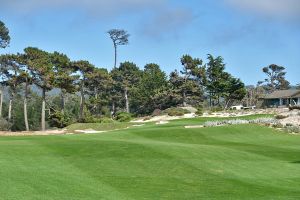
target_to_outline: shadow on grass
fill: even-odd
[[[296,164],[300,164],[300,161],[294,161],[290,163]]]

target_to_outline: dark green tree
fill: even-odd
[[[135,104],[136,109],[139,113],[144,114],[149,114],[155,109],[161,109],[162,106],[159,99],[156,98],[157,95],[163,92],[166,88],[168,83],[167,78],[165,73],[161,70],[159,65],[151,63],[146,65],[143,72],[142,77],[136,91],[134,100],[133,104]]]
[[[10,121],[11,123],[12,117],[12,112],[14,100],[16,96],[18,91],[18,87],[19,87],[21,83],[20,78],[20,71],[21,73],[20,65],[17,59],[17,55],[9,54],[11,55],[4,55],[0,56],[1,67],[1,71],[2,77],[1,85],[5,87],[8,87],[9,91],[9,97],[10,95],[8,110],[8,121]]]
[[[207,69],[206,73],[207,81],[206,88],[208,92],[209,96],[210,107],[211,106],[216,106],[214,105],[220,106],[220,99],[222,95],[222,93],[226,90],[227,84],[227,80],[229,80],[230,76],[231,75],[226,72],[225,71],[225,65],[221,56],[219,56],[215,58],[211,55],[209,53],[208,58]]]
[[[187,105],[187,97],[188,95],[195,96],[201,95],[202,90],[202,86],[204,86],[205,80],[205,66],[202,65],[203,61],[197,58],[193,58],[189,55],[184,55],[181,59],[181,63],[183,66],[181,73],[183,76],[183,83],[181,88],[182,90],[183,107]]]
[[[247,91],[243,82],[239,79],[238,79],[231,76],[227,80],[227,85],[224,91],[222,96],[224,97],[225,101],[225,109],[226,109],[235,101],[240,101],[244,98],[247,93]]]
[[[184,55],[181,59],[181,63],[183,67],[179,74],[176,70],[170,74],[170,81],[173,92],[171,93],[176,96],[171,97],[174,99],[178,98],[178,96],[181,96],[181,102],[183,106],[187,106],[187,103],[193,104],[197,104],[201,101],[203,100],[203,87],[205,83],[205,66],[203,66],[203,61],[197,58],[192,58],[192,57],[188,55]]]
[[[10,41],[9,31],[8,29],[2,21],[0,21],[0,48],[5,48],[9,45]],[[3,92],[1,88],[0,89],[0,119],[2,116],[3,100]]]
[[[258,82],[262,84],[263,84],[264,88],[269,92],[272,92],[276,90],[282,90],[289,89],[290,87],[290,83],[286,80],[285,75],[286,77],[285,67],[274,64],[272,64],[267,67],[264,67],[262,70],[265,74],[267,77],[264,81]]]
[[[66,103],[65,98],[66,94],[69,93],[73,94],[77,91],[76,82],[77,81],[79,77],[76,73],[76,68],[71,66],[70,60],[65,54],[57,53],[59,52],[54,52],[51,56],[51,61],[53,65],[55,76],[55,81],[54,83],[55,87],[60,89],[61,103],[61,109],[62,115],[64,114],[65,106]]]
[[[85,102],[85,98],[86,90],[85,92],[87,82],[88,80],[87,78],[88,74],[92,73],[93,72],[95,67],[87,61],[86,61],[80,60],[82,61],[77,61],[72,63],[72,67],[76,70],[79,75],[79,80],[78,84],[80,89],[80,97],[81,95],[80,104],[80,110],[79,119],[80,121],[84,121],[84,114]]]
[[[139,83],[141,76],[142,72],[141,71],[134,63],[128,62],[123,62],[125,63],[121,63],[119,68],[113,69],[111,73],[112,77],[116,84],[116,86],[123,94],[124,99],[125,103],[125,108],[126,112],[130,113],[130,95],[132,90],[136,89],[138,83]]]
[[[86,86],[89,96],[89,100],[91,104],[91,108],[92,112],[96,115],[100,115],[101,113],[101,109],[103,106],[107,106],[109,100],[111,85],[111,78],[107,70],[102,68],[95,68],[92,73],[87,74],[87,79]]]
[[[29,47],[24,50],[25,54],[24,56],[26,60],[26,64],[28,69],[29,70],[33,80],[34,84],[38,86],[42,91],[42,103],[41,124],[41,128],[44,132],[46,128],[45,120],[46,122],[46,116],[45,112],[46,108],[46,92],[50,91],[55,85],[55,75],[52,62],[51,61],[51,54],[45,51],[39,49],[37,48]]]
[[[121,45],[127,45],[129,41],[128,39],[130,35],[127,32],[127,31],[120,29],[112,29],[107,32],[109,35],[113,43],[114,49],[114,68],[116,68],[117,64],[117,47]]]
[[[2,21],[0,21],[0,48],[5,48],[9,45],[10,41],[9,31],[8,29]]]

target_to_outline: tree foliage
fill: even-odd
[[[274,64],[272,64],[267,67],[264,67],[262,70],[265,74],[268,77],[263,81],[259,82],[260,84],[264,84],[264,88],[268,91],[271,92],[277,90],[282,90],[289,89],[290,87],[290,83],[286,80],[285,75],[286,77],[285,67]]]
[[[180,60],[182,66],[181,70],[173,70],[168,77],[158,64],[152,63],[146,64],[142,71],[134,62],[122,62],[117,68],[117,46],[128,44],[129,35],[125,30],[117,29],[111,29],[108,33],[113,43],[115,51],[115,61],[114,68],[110,71],[104,68],[97,67],[85,60],[73,61],[66,55],[57,51],[48,52],[35,47],[25,48],[23,53],[19,54],[5,55],[0,56],[0,80],[5,89],[5,93],[9,98],[5,99],[4,106],[5,114],[12,130],[35,130],[40,129],[45,130],[48,126],[62,128],[73,122],[110,122],[114,119],[121,121],[129,121],[132,116],[148,115],[154,112],[162,114],[161,110],[177,111],[181,109],[176,106],[186,106],[190,105],[198,108],[199,113],[202,113],[202,108],[207,99],[211,99],[211,106],[221,106],[226,107],[234,102],[241,101],[246,94],[245,87],[241,80],[234,77],[229,73],[225,71],[225,65],[222,57],[214,57],[208,54],[208,63],[204,63],[201,59],[187,55],[183,55]],[[1,48],[7,47],[10,40],[8,30],[3,23],[0,23]],[[283,73],[278,73],[277,79],[282,81]],[[179,112],[181,116],[186,112]],[[265,73],[270,72],[264,69]]]
[[[117,47],[123,45],[127,45],[129,41],[128,37],[129,39],[130,34],[126,33],[128,32],[122,29],[112,29],[107,32],[113,43],[115,53],[114,58],[114,68],[116,68],[117,64]]]
[[[9,45],[10,41],[9,31],[8,29],[2,21],[0,21],[0,48],[5,48]]]

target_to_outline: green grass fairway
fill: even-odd
[[[183,125],[201,124],[205,119],[190,119],[186,120],[177,120],[165,125],[155,125],[150,123],[140,127],[133,127],[128,129],[99,134],[83,135],[8,137],[0,137],[0,200],[7,200],[96,200],[103,199],[107,200],[130,199],[137,200],[150,199],[188,200],[209,199],[215,200],[238,199],[283,200],[300,199],[300,136],[288,135],[269,128],[255,125],[245,125],[192,129],[184,129]]]

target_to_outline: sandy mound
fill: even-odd
[[[100,133],[107,132],[105,131],[97,131],[93,129],[87,129],[83,130],[75,130],[74,132],[78,133],[91,134]]]
[[[35,131],[25,132],[27,131],[17,132],[1,131],[0,132],[0,136],[23,136],[44,135],[56,135],[67,134],[65,129],[63,130],[53,130],[39,131]]]
[[[298,126],[300,126],[300,111],[294,110],[292,111],[286,110],[283,111],[278,113],[279,117],[284,117],[284,118],[279,120],[281,124],[285,125],[290,124]]]
[[[168,121],[160,121],[158,122],[155,123],[159,125],[165,124],[168,124],[170,122]]]

